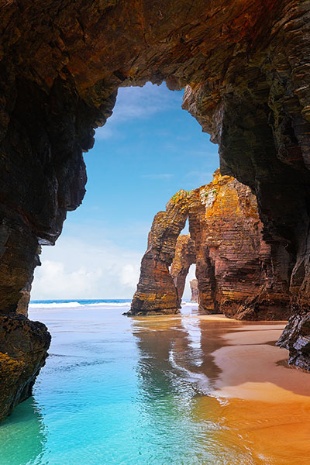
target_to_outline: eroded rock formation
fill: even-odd
[[[219,311],[230,317],[249,319],[286,319],[289,314],[289,276],[288,272],[282,274],[277,261],[273,261],[273,254],[270,246],[263,240],[262,231],[262,225],[258,215],[256,199],[248,187],[240,183],[235,179],[228,176],[221,176],[217,171],[211,183],[193,191],[189,211],[189,222],[191,236],[196,246],[196,276],[198,280],[199,298],[200,309],[205,312],[214,312]]]
[[[0,313],[5,314],[15,312],[23,290],[30,281],[37,241],[54,243],[61,231],[66,212],[77,207],[83,198],[86,178],[82,153],[93,146],[94,128],[104,123],[111,114],[119,86],[142,85],[146,82],[160,83],[165,80],[172,90],[188,85],[184,105],[219,145],[222,173],[233,175],[256,193],[265,236],[275,251],[274,260],[283,261],[283,274],[293,266],[290,289],[296,321],[307,317],[309,310],[310,284],[309,250],[309,155],[310,111],[309,76],[309,2],[302,0],[217,0],[200,0],[190,3],[184,0],[159,1],[111,0],[94,2],[89,0],[49,0],[38,2],[10,0],[0,4],[0,139],[1,149],[0,236],[3,261],[0,271]],[[310,360],[308,348],[299,355]]]
[[[140,278],[137,289],[132,301],[131,309],[129,314],[144,314],[161,313],[166,314],[177,313],[179,310],[179,300],[177,290],[169,270],[175,254],[175,249],[177,240],[181,231],[184,228],[188,213],[187,191],[180,190],[169,202],[165,211],[160,212],[155,216],[148,239],[148,248],[142,259]]]
[[[175,250],[174,256],[170,272],[177,290],[178,298],[178,306],[181,307],[181,301],[184,291],[185,286],[186,278],[188,274],[190,266],[196,262],[195,244],[189,235],[180,235],[177,240]]]
[[[196,263],[196,275],[198,283],[199,308],[202,313],[223,313],[227,316],[241,319],[262,320],[275,319],[284,320],[290,316],[289,295],[289,272],[283,273],[283,262],[274,261],[275,251],[264,241],[262,233],[262,224],[259,218],[256,199],[248,187],[229,176],[222,176],[217,170],[211,183],[189,192],[181,191],[182,197],[179,193],[168,203],[166,212],[161,212],[155,216],[150,236],[148,250],[142,259],[140,280],[138,286],[138,293],[134,296],[131,313],[148,313],[151,304],[153,312],[161,312],[164,304],[160,302],[160,296],[171,295],[174,300],[173,310],[180,307],[186,278],[191,264]],[[169,244],[169,259],[166,263],[164,279],[160,279],[158,272],[163,261],[158,254],[152,253],[152,238],[156,238],[156,250],[160,250]],[[182,225],[188,216],[190,235],[180,235],[176,240],[174,223],[178,218],[182,214]],[[170,271],[175,288],[173,293],[168,273],[171,260],[172,264]],[[158,299],[152,298],[155,285]],[[137,305],[137,294],[141,302],[144,298],[144,303]],[[168,295],[165,287],[169,279]],[[150,253],[153,260],[149,261]],[[288,261],[288,254],[284,258]]]
[[[0,402],[1,408],[0,417],[1,419],[8,415],[17,404],[26,399],[32,394],[32,388],[36,377],[45,362],[50,342],[50,336],[44,324],[37,322],[29,321],[24,315],[14,315],[10,314],[6,316],[0,316],[0,383],[1,387],[0,396]]]
[[[190,301],[194,303],[199,303],[198,283],[198,280],[195,278],[190,281],[191,297]]]

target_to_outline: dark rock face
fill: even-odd
[[[310,145],[309,45],[310,39],[309,2],[301,0],[250,0],[246,2],[231,0],[164,1],[111,0],[94,2],[88,0],[29,2],[21,0],[2,3],[0,14],[0,146],[0,216],[3,265],[0,271],[0,314],[15,312],[22,293],[30,283],[37,243],[54,243],[61,232],[66,213],[80,205],[84,194],[86,178],[82,152],[92,148],[94,129],[104,123],[111,114],[119,86],[142,85],[148,81],[158,84],[165,80],[170,89],[178,89],[188,84],[184,104],[219,145],[222,172],[233,176],[256,192],[265,237],[274,252],[273,260],[278,262],[277,272],[291,276],[292,307],[297,315],[309,313],[309,249]],[[305,348],[303,357],[310,357]]]
[[[304,313],[306,314],[294,315],[290,318],[286,327],[282,335],[277,344],[281,347],[288,349],[290,353],[289,363],[305,370],[309,370],[309,363],[308,356],[310,349],[310,313]]]
[[[32,393],[32,389],[35,379],[41,368],[44,365],[50,343],[50,336],[44,324],[30,321],[24,315],[20,315],[8,314],[10,315],[0,317],[0,381],[1,385],[0,400],[1,409],[0,414],[0,420],[9,414],[16,405],[29,397]]]

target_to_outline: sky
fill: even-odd
[[[183,91],[170,91],[165,85],[157,86],[149,83],[142,87],[120,88],[113,113],[104,126],[96,130],[95,147],[84,155],[88,177],[85,197],[81,206],[75,212],[69,212],[62,233],[55,246],[44,246],[40,257],[42,265],[36,269],[31,296],[32,300],[51,299],[79,299],[132,298],[139,278],[140,262],[146,249],[147,237],[154,215],[165,208],[166,203],[180,189],[191,190],[211,181],[213,173],[219,164],[217,146],[211,143],[209,135],[202,132],[200,125],[187,111],[181,109]],[[184,297],[190,297],[188,288]]]

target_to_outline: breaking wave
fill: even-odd
[[[131,299],[110,299],[94,300],[92,299],[88,300],[82,299],[84,300],[73,300],[75,301],[67,300],[35,300],[30,302],[29,307],[32,308],[66,308],[89,307],[128,307],[131,303]]]

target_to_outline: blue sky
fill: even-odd
[[[165,85],[155,86],[149,83],[143,87],[120,88],[113,114],[104,127],[97,129],[95,147],[85,155],[88,176],[87,191],[82,205],[74,212],[69,213],[61,236],[54,247],[43,247],[41,258],[42,266],[36,269],[31,299],[98,298],[131,298],[135,290],[139,274],[140,262],[146,247],[147,235],[155,214],[163,209],[172,195],[180,189],[190,190],[211,181],[213,172],[218,166],[217,146],[209,142],[209,135],[202,132],[200,125],[189,113],[181,109],[183,91],[169,91]]]

